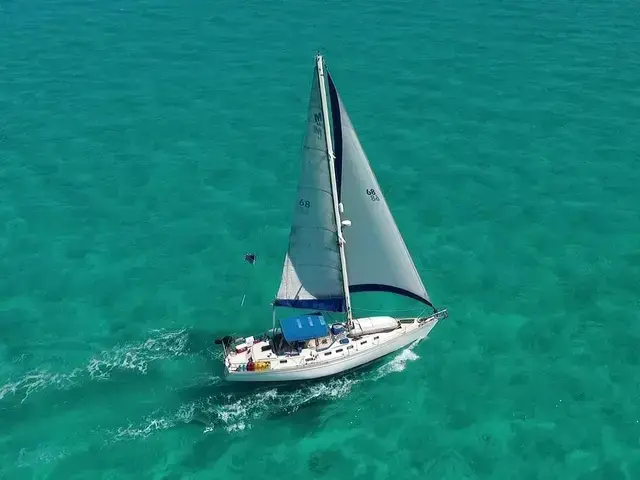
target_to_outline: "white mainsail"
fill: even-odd
[[[274,305],[305,309],[333,311],[345,311],[340,258],[337,241],[337,232],[332,193],[318,72],[315,67],[308,109],[307,129],[302,150],[297,194],[289,238],[289,247],[285,258],[281,281]]]
[[[349,281],[349,289],[352,293],[370,291],[385,291],[410,297],[432,306],[427,292],[384,197],[333,81],[329,74],[329,94],[331,103],[338,183],[339,199],[344,208],[343,218],[352,221],[351,226],[345,228],[343,234],[346,241],[345,250]]]

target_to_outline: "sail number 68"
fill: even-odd
[[[378,201],[380,200],[374,189],[368,189],[367,188],[366,193],[370,198],[373,201]]]

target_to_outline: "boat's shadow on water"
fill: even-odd
[[[189,387],[182,392],[183,403],[194,405],[194,410],[188,423],[214,429],[222,427],[228,430],[235,430],[238,425],[244,430],[245,423],[253,423],[259,420],[270,420],[287,417],[292,419],[298,415],[304,415],[305,422],[320,416],[324,408],[337,400],[337,395],[326,394],[332,387],[318,381],[291,385],[287,384],[277,385],[271,384],[231,385],[227,384]]]

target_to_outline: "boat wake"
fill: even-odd
[[[111,433],[114,441],[143,438],[163,430],[187,424],[200,426],[204,434],[222,430],[228,433],[237,433],[251,429],[254,424],[262,419],[293,415],[300,410],[325,402],[332,402],[347,397],[358,384],[377,381],[391,374],[404,371],[408,363],[416,361],[420,358],[413,350],[416,342],[398,353],[395,357],[371,370],[307,384],[267,387],[257,391],[255,385],[240,387],[236,385],[231,386],[235,391],[220,393],[225,382],[219,377],[210,378],[208,384],[199,387],[217,390],[208,395],[203,392],[200,398],[185,403],[173,412],[164,412],[158,411],[135,424],[131,423]]]
[[[0,401],[11,398],[19,398],[22,403],[35,393],[50,390],[67,390],[92,380],[108,380],[115,372],[132,371],[142,374],[146,374],[149,366],[152,362],[188,354],[188,336],[186,330],[174,331],[164,331],[158,330],[151,332],[151,337],[143,342],[125,344],[102,352],[89,360],[86,365],[66,372],[55,372],[46,367],[37,368],[26,373],[16,380],[10,380],[0,387]]]
[[[188,337],[186,329],[174,332],[168,332],[156,331],[154,335],[143,343],[122,346],[111,351],[102,352],[99,358],[93,358],[89,363],[86,368],[91,378],[101,380],[108,379],[114,370],[134,370],[146,375],[149,363],[159,360],[185,355],[187,351]]]
[[[404,371],[408,363],[417,361],[420,357],[413,351],[418,342],[414,342],[402,351],[391,360],[378,368],[373,378],[374,381],[382,378],[392,373],[396,373]]]
[[[413,350],[415,343],[385,362],[344,376],[297,385],[270,385],[257,389],[255,385],[243,386],[227,384],[220,376],[204,374],[189,386],[185,386],[183,378],[167,391],[169,396],[158,400],[163,403],[174,403],[178,393],[179,402],[177,408],[161,406],[139,420],[105,432],[107,442],[144,438],[170,428],[188,425],[201,427],[203,433],[218,432],[236,433],[251,429],[254,424],[262,419],[293,415],[300,410],[326,403],[332,403],[348,396],[359,383],[375,382],[393,373],[402,372],[409,363],[420,358]],[[68,395],[77,396],[75,390],[97,382],[119,382],[128,371],[140,375],[148,374],[151,366],[160,361],[193,355],[211,354],[194,350],[188,330],[173,331],[153,331],[148,339],[142,342],[123,344],[95,355],[83,366],[64,372],[57,372],[44,368],[35,369],[0,386],[0,402],[12,402],[16,407],[38,394],[69,391]]]
[[[240,432],[251,428],[256,421],[265,418],[292,414],[304,407],[323,401],[329,401],[346,397],[358,380],[346,378],[338,378],[297,388],[275,387],[262,390],[242,393],[224,393],[212,395],[183,404],[176,411],[169,413],[157,412],[136,424],[132,423],[113,432],[113,440],[117,441],[129,439],[144,438],[158,431],[186,424],[200,425],[204,434],[222,430],[231,433]]]

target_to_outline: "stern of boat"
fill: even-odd
[[[225,380],[236,381],[248,381],[252,377],[261,375],[253,375],[264,373],[271,370],[272,360],[277,359],[277,355],[272,351],[271,340],[268,334],[264,334],[257,337],[250,336],[248,337],[235,339],[231,337],[225,337],[216,341],[215,343],[221,345],[223,349],[223,372]]]

